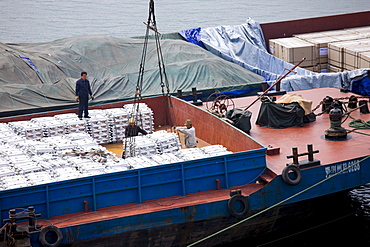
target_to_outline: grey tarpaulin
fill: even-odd
[[[86,71],[96,99],[91,103],[95,104],[133,98],[137,82],[139,67],[144,40],[131,38],[116,38],[108,36],[79,36],[81,37],[66,38],[46,43],[0,44],[0,95],[2,100],[0,114],[4,115],[4,112],[55,107],[72,107],[76,105],[74,98],[75,82],[80,76],[81,71]],[[182,40],[170,39],[172,40],[161,40],[162,49],[171,93],[176,93],[179,88],[186,92],[191,92],[191,88],[196,86],[198,90],[234,90],[252,87],[258,88],[263,78],[236,65],[220,58],[197,46]],[[157,55],[154,40],[149,40],[144,77],[143,96],[162,95],[159,76]]]

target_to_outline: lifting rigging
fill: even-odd
[[[165,100],[169,100],[170,105],[172,108],[169,85],[166,73],[162,50],[161,47],[159,33],[157,29],[154,7],[154,0],[150,0],[149,5],[149,14],[147,22],[143,22],[146,26],[146,33],[144,39],[143,47],[139,69],[138,78],[137,82],[136,89],[132,111],[129,117],[135,119],[135,122],[142,125],[140,113],[139,109],[140,107],[140,102],[142,99],[143,81],[144,79],[145,65],[148,47],[149,38],[149,34],[150,30],[154,31],[155,45],[156,45],[155,49],[157,54],[160,83],[162,91],[162,95],[165,96]],[[131,137],[126,137],[124,143],[124,148],[123,157],[127,157],[128,149],[132,149],[130,153],[133,153],[133,145],[135,142],[135,138]],[[164,91],[166,87],[166,92]]]
[[[156,22],[154,10],[154,0],[150,0],[149,5],[149,14],[148,19],[146,23],[144,22],[147,28],[145,36],[141,59],[137,84],[136,89],[134,104],[138,110],[138,104],[142,98],[142,91],[144,74],[145,68],[145,64],[147,52],[149,36],[149,32],[150,30],[154,31],[154,36],[155,40],[159,71],[160,83],[162,90],[162,94],[167,96],[170,101],[170,94],[169,85],[165,69],[165,66],[161,46],[159,38],[160,33],[158,32]],[[165,86],[166,88],[166,94],[165,91]]]

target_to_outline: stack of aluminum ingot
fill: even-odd
[[[150,135],[147,136],[154,141],[156,143],[157,147],[157,153],[161,154],[164,153],[174,153],[181,149],[181,144],[179,140],[178,135],[175,133],[170,133],[166,131],[162,130],[161,131],[157,131]]]
[[[67,156],[69,157],[65,157],[71,165],[71,167],[75,167],[78,173],[78,177],[83,177],[101,174],[105,173],[105,168],[102,164],[95,162],[90,159],[86,158],[81,159],[81,158],[77,156],[73,157],[74,156]]]
[[[25,175],[27,173],[41,170],[37,165],[32,162],[27,155],[23,151],[8,144],[5,144],[0,146],[0,156],[3,162],[2,167],[3,167],[2,171],[5,172],[0,174],[1,180],[1,187],[5,189],[17,188],[30,186],[31,185]]]
[[[128,124],[129,118],[133,117],[137,120],[137,124],[143,129],[149,133],[152,133],[154,129],[153,114],[152,110],[144,103],[135,104],[130,104],[124,105],[123,108],[118,108],[106,110],[89,110],[90,117],[83,120],[78,119],[77,115],[73,113],[64,114],[60,114],[53,117],[46,117],[34,118],[29,121],[10,122],[8,125],[17,135],[26,137],[27,139],[36,140],[40,140],[45,137],[57,136],[61,136],[65,134],[87,132],[99,144],[104,144],[122,141],[124,137],[125,128]]]
[[[43,130],[41,126],[37,123],[28,121],[18,121],[14,122],[11,122],[8,124],[10,128],[14,129],[13,130],[17,135],[26,137],[27,139],[31,139],[40,140],[43,136]]]
[[[184,160],[177,156],[173,153],[165,153],[161,154],[158,154],[154,156],[150,157],[151,159],[160,165],[161,164],[166,164],[175,163],[179,162],[184,161]]]
[[[15,172],[9,164],[9,161],[4,158],[5,157],[0,157],[0,176],[1,178],[4,177],[15,175],[17,174]]]
[[[157,147],[155,142],[149,138],[145,136],[136,136],[134,137],[126,138],[123,144],[124,146],[125,157],[147,156],[151,156],[157,154]]]
[[[198,148],[190,148],[188,149],[182,149],[176,154],[177,156],[178,157],[183,160],[192,160],[205,158],[210,157]]]
[[[54,154],[56,151],[56,149],[54,145],[43,141],[31,140],[25,140],[24,142],[18,143],[14,145],[16,147],[20,149],[18,150],[22,150],[29,155],[40,155],[45,153]],[[46,139],[48,138],[44,138],[42,140]]]
[[[54,169],[55,177],[56,181],[60,181],[74,179],[81,177],[81,175],[79,171],[74,167],[67,166],[65,167],[59,167]]]
[[[210,145],[212,146],[208,146],[200,148],[203,152],[209,156],[218,156],[232,153],[232,152],[227,150],[224,146],[220,145]]]
[[[59,114],[54,116],[54,118],[60,121],[64,124],[64,134],[83,132],[85,132],[85,121],[81,120],[80,121],[75,113],[68,113],[66,114]]]
[[[69,139],[64,136],[53,136],[55,137],[43,138],[42,141],[43,143],[48,144],[53,147],[56,153],[60,153],[66,151],[70,151],[78,148],[78,144],[73,142]]]
[[[127,104],[123,106],[123,109],[128,112],[128,114],[129,118],[133,118],[136,120],[136,124],[142,128],[144,130],[149,133],[153,133],[154,129],[153,111],[144,103],[138,103],[136,104]]]
[[[106,163],[106,168],[105,172],[108,173],[116,172],[121,171],[123,171],[131,169],[131,168],[126,160],[120,158],[118,162],[111,160],[113,159],[108,159]]]
[[[147,167],[155,166],[159,165],[158,163],[153,160],[149,157],[142,156],[139,156],[135,157],[130,157],[126,159],[127,164],[128,162],[129,169],[139,169]]]
[[[18,188],[27,187],[31,185],[28,181],[28,179],[23,175],[14,175],[12,176],[4,177],[0,178],[2,179],[2,188],[5,189],[11,189]]]
[[[181,145],[178,136],[174,133],[169,133],[165,131],[158,131],[151,134],[144,136],[138,136],[125,139],[124,143],[125,157],[146,156],[153,156],[157,154],[170,153],[174,153],[181,149]]]
[[[14,166],[12,160],[17,162],[24,163],[28,162],[28,157],[19,149],[15,148],[8,144],[2,144],[0,147],[1,171],[0,169],[0,187],[3,189],[13,188],[26,187],[30,184],[25,180],[23,175],[20,175]]]
[[[40,172],[35,172],[29,173],[27,174],[27,178],[30,184],[35,185],[43,184],[52,182],[56,181],[53,175],[53,173],[51,173],[48,171],[38,171]]]
[[[71,141],[76,145],[77,145],[79,149],[84,150],[88,150],[92,148],[96,148],[98,145],[98,143],[90,136],[86,133],[73,133],[66,135],[62,138],[64,138]]]
[[[170,148],[167,150],[172,150],[172,152],[163,151],[154,155],[149,155],[143,156],[143,151],[142,153],[138,152],[135,156],[129,157],[125,159],[128,163],[132,169],[136,169],[158,165],[174,163],[185,161],[198,159],[228,154],[232,153],[225,148],[221,145],[213,145],[202,148],[195,148],[175,150]],[[150,135],[143,137],[138,138],[145,139],[152,139]],[[163,132],[159,134],[166,136]],[[145,146],[141,146],[142,149],[147,147]],[[168,133],[169,137],[172,133]]]
[[[108,126],[108,120],[106,116],[104,115],[92,115],[91,118],[86,121],[86,127],[87,133],[89,133],[92,138],[94,138],[98,144],[105,144],[110,142]]]
[[[130,168],[127,162],[114,156],[104,148],[99,146],[87,133],[73,133],[63,136],[58,136],[43,138],[42,141],[30,140],[23,138],[21,142],[10,143],[11,140],[4,140],[0,147],[0,190],[5,190],[24,187],[58,181],[112,172],[123,171]],[[78,149],[85,156],[77,155],[65,155],[72,150]],[[4,126],[0,126],[0,138],[4,132],[4,135],[9,136],[9,132],[5,131]]]
[[[0,144],[2,143],[6,143],[10,140],[18,137],[17,135],[9,125],[4,123],[0,123]]]
[[[178,162],[229,153],[223,146],[217,145],[200,149],[191,149],[181,150],[179,138],[176,134],[160,131],[152,134],[125,139],[127,159],[118,159],[113,153],[109,152],[98,144],[118,141],[123,139],[125,126],[127,126],[129,118],[133,117],[137,120],[137,124],[151,134],[154,130],[153,113],[147,105],[140,103],[138,109],[135,109],[133,104],[126,105],[122,108],[103,110],[90,110],[90,119],[79,120],[75,114],[61,114],[54,117],[35,118],[30,121],[22,121],[5,124],[0,124],[0,190],[4,190],[23,187],[51,182],[71,179],[100,174],[127,170]]]
[[[34,118],[30,120],[31,123],[35,123],[39,125],[42,129],[42,131],[43,137],[58,136],[63,135],[64,133],[64,123],[58,120],[53,117],[40,117],[38,118]]]
[[[123,140],[125,136],[125,128],[129,123],[129,121],[128,112],[122,108],[114,108],[110,109],[104,110],[108,118],[108,124],[109,138],[111,143],[119,142]]]

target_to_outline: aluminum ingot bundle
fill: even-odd
[[[200,159],[208,157],[210,157],[199,149],[197,148],[190,148],[188,149],[181,149],[177,154],[177,156],[184,160],[189,160]]]
[[[173,153],[178,151],[181,147],[178,137],[175,133],[169,133],[165,131],[159,131],[143,136],[138,136],[125,139],[124,143],[125,157],[146,156],[152,156],[157,154],[168,153]]]
[[[95,114],[97,115],[92,115],[91,118],[86,120],[86,130],[89,135],[99,144],[104,144],[109,143],[109,140],[108,121],[107,117],[104,115],[99,115]]]
[[[216,156],[228,154],[232,153],[232,152],[227,150],[224,146],[220,145],[210,145],[212,146],[208,146],[200,148],[204,153],[210,156]]]
[[[17,135],[26,137],[28,139],[33,139],[40,140],[43,136],[43,131],[42,126],[38,123],[27,121],[15,121],[17,122],[12,122],[8,123],[9,127],[13,129],[13,130]]]
[[[144,103],[139,103],[136,111],[133,104],[127,104],[120,108],[116,108],[104,110],[98,109],[89,111],[90,117],[82,120],[78,119],[77,115],[73,113],[55,115],[54,117],[46,117],[34,118],[29,121],[22,121],[12,122],[0,125],[0,141],[11,135],[11,134],[7,128],[7,125],[16,134],[32,140],[40,140],[46,137],[61,136],[66,134],[86,132],[99,144],[107,144],[122,141],[124,138],[125,128],[128,124],[130,118],[132,117],[136,119],[138,125],[149,133],[153,132],[154,128],[153,111]]]
[[[147,136],[154,141],[156,143],[157,147],[157,153],[161,154],[164,153],[172,153],[176,152],[181,149],[181,144],[179,140],[178,135],[175,133],[170,133],[166,131],[162,130],[161,131],[157,131],[150,135]]]
[[[144,103],[139,103],[137,104],[127,104],[123,106],[123,109],[127,111],[128,112],[128,116],[129,118],[133,118],[136,120],[136,124],[149,133],[152,133],[154,130],[154,124],[153,111]]]
[[[64,124],[60,121],[56,119],[53,117],[41,117],[37,118],[34,118],[29,121],[32,123],[38,124],[41,128],[43,136],[43,137],[47,137],[59,135],[63,135],[64,133]]]
[[[136,136],[134,137],[126,138],[123,144],[124,146],[125,157],[147,156],[151,156],[157,154],[157,147],[155,142],[146,136]]]
[[[129,119],[128,112],[122,108],[112,108],[114,109],[109,109],[105,110],[105,113],[108,118],[108,127],[110,142],[114,143],[115,142],[119,142],[123,140],[125,136],[125,128],[129,123]]]

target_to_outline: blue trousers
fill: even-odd
[[[89,95],[80,95],[79,98],[78,116],[80,119],[84,114],[84,117],[88,117],[88,105]]]

